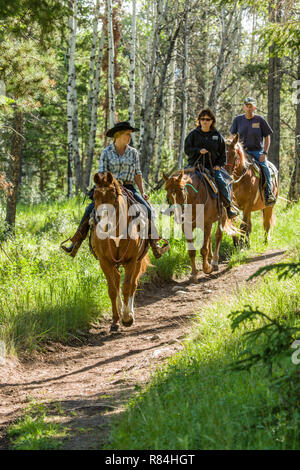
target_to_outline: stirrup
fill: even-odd
[[[69,238],[62,242],[61,242],[60,246],[63,250],[67,251],[65,249],[67,248],[63,245],[70,240],[71,240],[70,236]]]

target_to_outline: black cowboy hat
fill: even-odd
[[[127,130],[130,130],[134,132],[139,130],[140,129],[132,127],[128,121],[123,121],[125,122],[119,122],[115,124],[115,126],[110,129],[106,132],[106,136],[109,137],[113,137],[116,132]]]

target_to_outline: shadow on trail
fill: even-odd
[[[38,389],[37,385],[41,385],[47,383],[53,383],[61,380],[68,377],[75,376],[99,367],[116,362],[128,357],[142,353],[146,351],[150,351],[169,344],[169,341],[163,341],[159,344],[155,343],[149,347],[142,348],[136,349],[131,349],[121,354],[104,359],[99,361],[92,365],[74,370],[71,372],[58,375],[39,380],[35,380],[31,382],[13,383],[2,383],[0,387],[6,387],[23,388],[27,390]],[[160,330],[167,328],[172,327],[172,325],[166,325],[165,327],[161,327]],[[64,356],[64,363],[66,363],[68,359]],[[159,328],[158,328],[155,329],[156,333]],[[145,334],[145,330],[141,333]]]

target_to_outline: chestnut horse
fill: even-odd
[[[265,243],[267,243],[270,237],[270,229],[274,224],[274,205],[270,206],[266,206],[263,192],[260,188],[260,176],[255,173],[253,168],[253,164],[247,161],[244,149],[239,141],[239,137],[237,133],[232,141],[227,140],[226,144],[227,150],[227,157],[226,168],[229,173],[234,176],[233,185],[234,200],[238,208],[243,211],[243,221],[240,228],[243,233],[241,242],[246,241],[246,245],[249,246],[249,238],[251,231],[251,212],[262,210],[263,224],[265,231]],[[278,197],[278,176],[276,175],[275,181],[272,177],[272,191],[276,198]],[[237,245],[239,240],[234,236],[234,244]]]
[[[201,228],[204,233],[203,245],[201,249],[201,253],[203,261],[203,270],[205,274],[209,274],[214,270],[218,270],[219,250],[220,244],[222,239],[223,231],[230,235],[238,234],[237,230],[227,216],[226,210],[222,207],[221,218],[219,214],[218,200],[212,196],[208,188],[208,183],[203,179],[189,169],[188,174],[184,174],[184,170],[168,178],[164,173],[163,175],[168,202],[173,205],[177,204],[183,207],[187,204],[191,205],[192,209],[191,213],[192,219],[189,223],[190,225],[188,236],[185,229],[185,222],[182,223],[182,229],[185,234],[188,246],[188,250],[192,269],[192,280],[196,281],[198,272],[195,261],[196,251],[194,244],[193,230],[197,227]],[[218,222],[218,225],[215,238],[215,249],[212,254],[212,227],[214,222]],[[204,218],[197,216],[196,204],[204,204]],[[200,225],[204,223],[204,227]]]
[[[107,171],[105,175],[94,174],[95,189],[94,195],[96,218],[96,225],[91,233],[90,243],[99,261],[108,283],[108,292],[111,300],[113,320],[110,331],[118,331],[121,319],[124,326],[129,327],[134,323],[134,298],[139,278],[146,270],[150,262],[147,254],[149,246],[148,239],[141,239],[137,229],[137,225],[131,224],[134,217],[129,215],[128,198],[122,193],[121,186],[111,173]],[[124,304],[121,297],[120,286],[120,273],[118,269],[120,265],[124,266],[125,276],[122,289]],[[113,208],[115,219],[105,218],[103,214],[107,215],[107,207]]]

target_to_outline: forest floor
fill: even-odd
[[[105,316],[101,325],[93,326],[87,332],[82,334],[82,341],[74,340],[74,344],[47,343],[42,351],[27,357],[17,359],[9,358],[0,366],[0,450],[9,449],[10,445],[7,433],[7,427],[23,416],[25,409],[32,400],[46,405],[48,415],[54,422],[59,423],[68,429],[68,434],[63,441],[63,449],[101,449],[108,440],[111,419],[121,414],[130,397],[137,389],[145,385],[158,365],[183,347],[184,340],[192,329],[193,317],[205,305],[209,305],[221,296],[230,296],[237,293],[242,285],[254,283],[247,279],[260,268],[278,261],[285,253],[281,250],[269,250],[263,254],[253,257],[244,264],[229,270],[227,264],[220,264],[219,271],[208,276],[200,272],[197,284],[185,278],[158,285],[145,285],[136,295],[135,324],[129,329],[124,328],[116,333],[109,333],[111,317]]]

